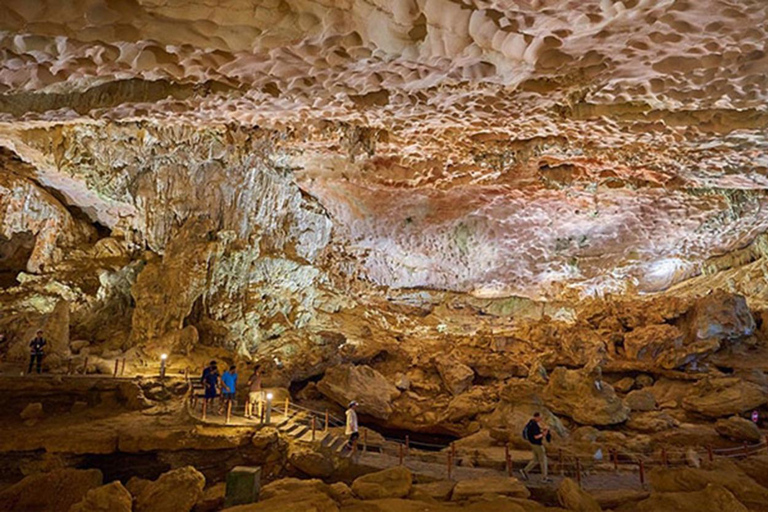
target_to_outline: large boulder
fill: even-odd
[[[205,483],[205,477],[193,467],[187,466],[163,474],[155,481],[145,486],[136,500],[135,512],[189,512],[202,496]]]
[[[656,470],[649,473],[649,480],[654,491],[661,492],[692,492],[705,490],[708,486],[713,485],[723,486],[735,496],[741,503],[754,510],[765,510],[765,506],[768,502],[768,489],[760,485],[743,472],[735,464],[723,464],[716,470],[708,470],[684,467],[680,468]]]
[[[296,443],[292,443],[289,448],[288,453],[288,462],[294,467],[311,477],[320,478],[326,478],[333,474],[335,467],[333,458],[326,452],[313,449],[311,446]]]
[[[228,512],[272,512],[276,511],[285,512],[339,512],[338,504],[334,501],[331,487],[318,480],[299,480],[292,477],[272,482],[264,486],[261,490],[258,503],[237,506],[225,509]]]
[[[86,494],[84,499],[70,508],[69,512],[132,512],[133,499],[128,490],[117,480],[109,484],[89,490]]]
[[[756,323],[747,305],[746,300],[743,296],[732,294],[722,290],[717,290],[697,300],[691,312],[691,334],[695,340],[713,340],[722,341],[735,340],[752,335],[756,329]]]
[[[356,366],[349,364],[329,368],[322,380],[318,383],[317,388],[320,392],[343,407],[353,400],[359,403],[358,412],[377,418],[387,420],[392,413],[392,401],[400,395],[400,391],[381,374],[367,365]]]
[[[576,482],[569,478],[566,478],[562,480],[557,489],[557,495],[560,505],[565,509],[577,512],[601,512],[601,507],[594,497],[582,490]]]
[[[473,370],[453,357],[447,356],[441,356],[436,359],[436,367],[444,385],[452,395],[456,396],[467,390],[472,384],[475,375]]]
[[[760,430],[754,422],[738,416],[734,416],[726,419],[719,419],[715,424],[716,431],[722,436],[733,440],[754,443],[760,441],[762,436]]]
[[[644,361],[661,365],[666,368],[673,368],[677,366],[675,356],[683,346],[684,333],[674,326],[666,324],[650,325],[639,327],[624,335],[624,344],[626,356],[633,360]]]
[[[633,411],[646,412],[655,410],[657,405],[655,397],[648,389],[639,389],[631,392],[626,396],[625,401],[626,405]]]
[[[737,378],[731,377],[704,379],[691,388],[688,394],[683,400],[683,408],[689,411],[714,418],[736,415],[756,408],[768,403],[768,392],[760,385]]]
[[[19,482],[3,490],[0,494],[0,510],[33,512],[40,511],[67,511],[74,505],[82,501],[88,491],[101,486],[103,478],[102,473],[95,469],[84,470],[70,469],[63,469],[47,473],[38,473],[26,477]]]
[[[649,498],[636,503],[629,503],[623,507],[619,508],[617,512],[660,512],[664,511],[687,512],[748,512],[747,507],[738,500],[730,491],[719,485],[711,484],[700,491],[692,492],[654,492]]]
[[[372,500],[388,498],[402,498],[406,496],[410,493],[412,486],[412,476],[410,471],[401,465],[359,477],[352,483],[352,492],[360,498],[366,500]]]
[[[549,383],[544,390],[542,397],[547,406],[556,413],[567,415],[579,423],[589,425],[609,425],[621,423],[628,419],[629,409],[617,395],[612,387],[606,382],[600,383],[599,389],[595,382],[586,372],[558,367],[551,374]]]
[[[526,499],[530,496],[530,492],[520,481],[514,478],[498,476],[500,477],[487,477],[469,480],[462,480],[455,485],[451,498],[452,501],[460,501],[475,498],[487,494],[493,494]]]
[[[680,422],[665,411],[649,411],[651,412],[632,413],[626,424],[627,428],[641,432],[648,433],[654,433],[676,428],[680,426]]]

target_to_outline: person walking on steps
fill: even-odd
[[[257,418],[260,419],[263,400],[262,383],[262,374],[260,365],[256,364],[247,382],[249,390],[248,399],[245,406],[245,418],[253,418],[254,414],[253,410],[254,404],[258,404],[257,413]]]
[[[32,373],[33,365],[36,361],[36,370],[39,375],[41,372],[41,367],[44,356],[44,348],[47,343],[43,336],[43,330],[38,330],[34,339],[32,339],[29,345],[30,349],[30,359],[27,374]]]
[[[535,412],[532,418],[526,425],[523,432],[523,438],[530,443],[533,454],[533,458],[520,473],[524,480],[528,480],[530,471],[534,469],[536,465],[540,465],[542,476],[542,482],[548,482],[552,481],[548,478],[548,470],[546,450],[544,446],[543,441],[551,442],[551,435],[548,427],[542,424],[543,418],[539,412]]]
[[[356,410],[358,403],[355,401],[351,401],[346,412],[346,422],[345,435],[350,436],[346,447],[351,450],[355,447],[355,446],[359,437],[358,426],[358,420]]]

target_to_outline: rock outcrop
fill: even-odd
[[[406,468],[401,466],[396,467],[365,475],[358,478],[354,481],[351,488],[353,493],[360,498],[366,500],[370,500],[390,498],[402,498],[406,496],[410,493],[412,486],[412,476],[410,471]]]
[[[202,495],[205,484],[205,477],[193,467],[188,466],[183,468],[172,470],[162,475],[156,480],[144,486],[140,493],[136,498],[135,505],[135,512],[190,512]]]
[[[359,403],[358,413],[368,415],[385,420],[392,414],[392,402],[401,392],[380,373],[368,366],[345,365],[329,369],[318,384],[318,390],[326,396],[345,408],[348,403],[354,400]]]
[[[571,417],[577,422],[588,425],[609,425],[621,423],[627,420],[629,416],[629,410],[616,394],[611,385],[606,382],[597,382],[583,372],[561,368],[556,368],[551,374],[549,383],[544,389],[542,397],[547,406],[555,412]]]

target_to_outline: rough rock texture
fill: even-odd
[[[131,512],[133,507],[133,498],[126,488],[118,481],[87,491],[84,500],[70,507],[69,512]]]
[[[673,510],[681,512],[699,512],[703,510],[714,512],[746,512],[750,510],[736,498],[733,493],[721,486],[709,483],[703,490],[692,492],[666,492],[652,493],[649,498],[619,509],[622,512],[657,512],[663,510]]]
[[[698,383],[683,400],[683,408],[710,417],[724,417],[749,411],[768,402],[768,394],[763,386],[736,378],[706,379]]]
[[[162,475],[155,481],[145,486],[136,498],[135,505],[135,512],[189,512],[202,496],[205,480],[204,476],[193,467],[188,466],[183,468],[172,470]]]
[[[514,478],[506,477],[488,477],[480,479],[459,481],[454,488],[451,497],[451,501],[459,501],[466,500],[486,494],[495,494],[524,499],[530,497],[530,492],[521,482]]]
[[[608,425],[620,423],[627,421],[629,410],[615,393],[610,384],[603,382],[600,390],[596,388],[595,381],[583,372],[558,368],[551,374],[549,383],[544,390],[543,398],[546,404],[555,412],[569,416],[579,423],[590,425]]]
[[[401,466],[396,467],[365,475],[358,478],[354,481],[351,488],[353,493],[361,499],[369,500],[389,498],[402,498],[406,496],[410,493],[412,486],[412,476],[410,471],[406,468]]]
[[[761,510],[768,501],[768,489],[760,485],[738,469],[735,465],[727,468],[723,467],[716,471],[710,471],[692,468],[680,468],[668,470],[652,471],[649,476],[650,483],[656,492],[689,492],[702,491],[711,486],[721,486],[729,491],[742,503],[747,507],[754,510]]]
[[[386,419],[392,414],[392,400],[400,394],[396,387],[377,371],[367,366],[359,366],[347,365],[329,369],[323,378],[318,384],[318,390],[341,406],[346,407],[353,399],[359,403],[358,413],[365,414],[382,419]]]
[[[62,469],[47,473],[38,473],[26,477],[18,483],[0,492],[0,510],[22,510],[31,512],[57,510],[67,511],[74,505],[82,501],[90,490],[98,488],[102,485],[102,475],[100,471],[93,469],[86,470]]]
[[[560,505],[566,509],[578,512],[600,512],[602,509],[598,502],[589,494],[581,489],[578,484],[569,478],[565,478],[559,484],[557,490],[557,495]]]
[[[762,435],[759,429],[755,423],[747,419],[735,416],[729,418],[716,420],[715,428],[720,435],[733,440],[754,443],[760,442]]]

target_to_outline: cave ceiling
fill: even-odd
[[[481,297],[518,295],[536,298],[581,294],[660,291],[703,272],[711,260],[751,246],[768,227],[768,136],[768,36],[768,2],[762,0],[209,0],[2,0],[0,15],[0,146],[23,163],[18,170],[107,228],[131,226],[152,249],[163,252],[166,225],[147,221],[153,211],[169,208],[176,218],[213,209],[208,189],[247,209],[237,195],[255,182],[250,178],[232,185],[227,176],[265,165],[288,173],[303,193],[316,199],[334,228],[304,227],[356,261],[356,274],[379,286],[463,291]],[[141,171],[160,161],[196,171],[196,201],[172,193],[151,201],[142,196]],[[221,216],[236,231],[256,217],[229,213]]]

